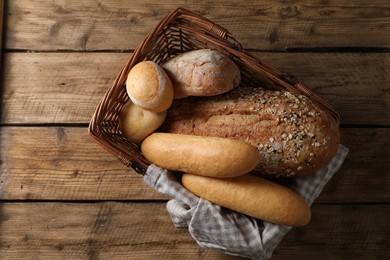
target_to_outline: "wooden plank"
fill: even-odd
[[[294,53],[285,55],[281,54],[267,53],[257,53],[256,56],[265,61],[281,69],[281,70],[292,74],[307,84],[315,92],[319,94],[333,106],[340,115],[342,124],[385,125],[389,125],[390,113],[390,75],[387,71],[390,66],[390,55],[382,53],[372,53],[368,54],[358,53]]]
[[[98,145],[87,135],[87,129],[83,127],[1,127],[0,132],[1,155],[0,176],[0,199],[5,200],[132,200],[168,199],[155,192],[143,182],[143,178],[124,166]],[[390,198],[388,165],[390,153],[390,128],[353,128],[351,129],[342,129],[342,143],[350,149],[350,153],[341,169],[325,188],[317,202],[389,202]]]
[[[5,57],[4,86],[0,121],[7,124],[62,123],[88,123],[98,103],[132,53],[7,53]],[[386,71],[390,66],[390,53],[384,53],[264,53],[252,52],[261,59],[281,69],[294,75],[308,85],[332,104],[341,115],[343,124],[390,125],[390,90],[390,74]]]
[[[4,1],[2,0],[0,0],[0,68],[1,66],[1,58],[3,51],[2,47],[4,46],[2,46],[3,40],[3,23],[4,5]]]
[[[94,54],[62,53],[14,53],[5,55],[4,84],[5,88],[3,96],[1,121],[7,123],[88,123],[98,103],[128,59],[129,54],[98,53]]]
[[[238,259],[214,251],[201,249],[191,237],[186,228],[175,228],[171,221],[163,203],[131,203],[105,202],[100,203],[0,203],[1,215],[1,229],[0,254],[6,259],[140,259]],[[390,213],[390,207],[387,203],[383,205],[314,205],[313,210],[313,217],[310,223],[306,227],[294,229],[286,235],[284,239],[275,251],[273,259],[301,259],[305,257],[319,259],[386,259],[389,234],[389,226],[388,217]]]
[[[390,214],[390,204],[368,205],[355,205],[351,204],[345,205],[317,205],[312,206],[312,219],[308,226],[301,229],[295,229],[291,232],[287,234],[275,252],[274,259],[304,259],[305,256],[309,259],[385,259],[389,257],[388,244],[390,223],[387,218]]]
[[[390,3],[386,0],[377,0],[373,1],[357,0],[352,3],[345,1],[341,2],[336,0],[314,2],[309,0],[291,1],[227,1],[219,0],[207,1],[203,0],[194,2],[185,0],[177,1],[171,0],[160,2],[150,0],[144,1],[132,1],[130,5],[126,0],[104,2],[89,0],[57,1],[50,3],[44,0],[34,1],[15,0],[8,1],[7,20],[7,35],[6,48],[11,49],[34,50],[123,50],[134,49],[144,38],[149,31],[156,26],[159,21],[169,13],[180,6],[194,11],[201,14],[229,30],[246,48],[266,50],[283,50],[291,48],[365,47],[384,48],[390,47]]]
[[[145,198],[150,199],[161,199],[165,197],[155,192],[143,183],[143,178],[122,164],[94,142],[88,135],[86,128],[40,127],[35,128],[27,127],[0,128],[1,134],[1,167],[0,194],[1,199],[22,199],[75,200],[126,199],[136,200]]]

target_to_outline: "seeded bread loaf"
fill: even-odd
[[[296,95],[286,91],[273,91],[260,88],[244,87],[239,87],[227,93],[212,97],[191,97],[181,100],[176,100],[168,111],[166,119],[160,130],[165,132],[223,137],[246,141],[257,148],[262,158],[261,162],[254,171],[256,174],[277,176],[301,176],[313,173],[328,163],[338,150],[339,142],[338,126],[331,116],[305,96],[301,95]]]

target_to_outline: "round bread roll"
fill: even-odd
[[[136,64],[129,72],[126,82],[126,86],[127,92],[131,100],[138,106],[144,109],[155,112],[161,112],[167,110],[171,106],[173,99],[173,87],[170,79],[164,70],[156,63],[152,61],[143,61]]]
[[[191,173],[204,176],[219,177],[221,178],[242,175],[254,169],[260,163],[260,157],[256,149],[251,145],[243,141],[232,140],[225,138],[201,136],[173,134],[165,133],[153,133],[144,140],[141,145],[141,150],[146,159],[160,167],[170,170]]]
[[[144,138],[149,135],[157,129],[164,121],[167,113],[166,111],[160,112],[154,112],[143,109],[135,104],[129,100],[123,107],[121,110],[119,120],[119,126],[122,133],[127,139],[135,143],[141,143]]]
[[[212,96],[228,92],[239,85],[241,78],[240,71],[238,67],[230,58],[215,50],[205,49],[201,49],[183,53],[169,60],[162,65],[163,69],[167,72],[172,81],[174,89],[174,99],[178,99],[190,96]]]
[[[303,197],[302,197],[290,189],[283,186],[256,176],[248,174],[236,177],[223,179],[200,176],[189,174],[183,174],[182,179],[183,186],[196,195],[209,201],[221,206],[259,219],[278,224],[292,226],[304,226],[311,220],[311,213],[310,208]]]

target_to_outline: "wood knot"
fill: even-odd
[[[266,39],[268,39],[268,41],[272,44],[279,40],[279,32],[278,28],[274,27],[275,28],[272,28],[267,32]]]
[[[59,142],[63,142],[65,140],[66,136],[66,130],[63,128],[59,127],[58,129],[57,127],[57,138]]]
[[[297,6],[283,6],[279,8],[278,12],[278,16],[283,19],[285,19],[295,17],[301,14],[301,12],[299,11]]]

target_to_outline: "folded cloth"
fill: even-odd
[[[277,246],[283,238],[292,228],[291,226],[285,226],[259,220],[237,212],[219,206],[196,196],[183,187],[178,180],[175,174],[164,169],[160,168],[155,165],[150,165],[144,177],[144,181],[154,189],[160,193],[168,195],[174,199],[168,201],[167,208],[171,218],[176,227],[187,227],[194,240],[203,248],[218,250],[226,254],[239,256],[254,259],[269,259]],[[340,146],[339,150],[335,157],[324,167],[312,175],[300,177],[296,177],[296,184],[291,188],[296,192],[305,198],[306,202],[311,205],[321,192],[326,184],[339,169],[343,163],[349,151],[345,146]]]

